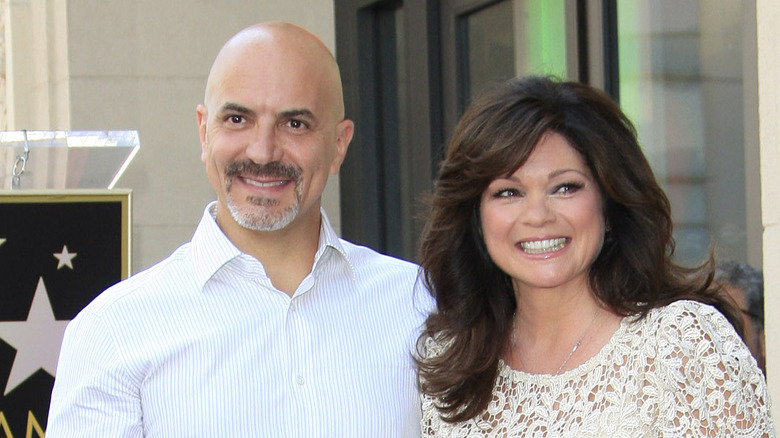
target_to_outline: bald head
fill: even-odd
[[[288,23],[270,22],[247,27],[231,38],[218,53],[208,77],[204,104],[198,105],[196,112],[201,144],[201,157],[218,198],[217,221],[225,232],[240,241],[245,230],[268,232],[296,230],[316,244],[320,221],[320,201],[329,176],[339,172],[354,131],[354,123],[345,118],[341,81],[336,61],[325,45],[308,31]]]
[[[207,81],[204,104],[209,107],[212,102],[214,91],[222,88],[226,80],[231,80],[253,65],[258,64],[278,74],[282,78],[286,77],[290,78],[308,76],[311,80],[297,85],[301,87],[320,86],[320,96],[333,113],[334,120],[341,120],[344,116],[343,92],[339,70],[335,59],[325,44],[310,32],[298,26],[283,22],[265,22],[248,27],[238,32],[222,47],[213,64]]]

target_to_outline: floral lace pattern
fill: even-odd
[[[490,405],[482,415],[466,422],[451,424],[441,421],[433,398],[423,395],[422,431],[424,437],[631,437],[775,437],[765,379],[749,351],[727,320],[714,307],[691,301],[678,301],[665,307],[652,310],[645,319],[624,318],[619,328],[599,353],[578,367],[558,375],[536,375],[514,370],[502,361]],[[429,338],[425,344],[430,355],[441,348]]]

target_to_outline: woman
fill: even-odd
[[[723,295],[712,285],[714,260],[698,268],[684,268],[674,263],[670,205],[640,149],[633,126],[615,103],[601,92],[582,84],[535,77],[512,80],[472,104],[459,122],[435,184],[431,213],[422,238],[420,258],[426,281],[437,302],[437,310],[428,318],[420,343],[418,363],[423,403],[423,436],[563,436],[774,436],[765,379],[729,320],[738,326],[739,316]]]

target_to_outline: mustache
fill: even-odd
[[[302,172],[300,168],[291,164],[285,164],[278,161],[274,161],[263,165],[258,164],[249,159],[231,162],[226,168],[225,175],[228,179],[238,176],[242,174],[261,177],[276,177],[298,181]]]

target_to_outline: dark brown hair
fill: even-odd
[[[420,261],[426,283],[436,300],[437,308],[428,318],[419,343],[418,361],[420,390],[434,397],[444,421],[457,422],[475,417],[486,409],[490,401],[498,370],[498,362],[510,335],[516,304],[510,278],[493,263],[482,240],[479,210],[482,193],[494,179],[512,174],[524,163],[542,137],[551,131],[562,135],[584,158],[605,199],[605,220],[609,227],[602,249],[590,268],[589,281],[597,299],[617,314],[645,316],[649,310],[684,298],[715,305],[740,329],[739,316],[730,304],[711,286],[714,269],[713,255],[701,266],[691,268],[680,266],[672,260],[674,249],[670,205],[638,143],[635,128],[616,103],[604,93],[587,85],[544,77],[514,78],[491,91],[471,105],[459,121],[441,166],[430,203],[431,209],[421,240]],[[424,341],[432,337],[443,349],[432,356],[424,351]]]

